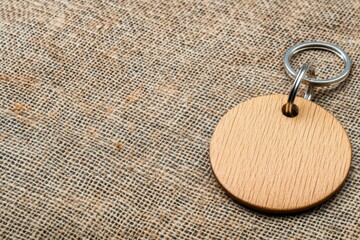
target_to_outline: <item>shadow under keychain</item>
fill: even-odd
[[[302,211],[322,203],[339,190],[348,175],[351,163],[351,146],[348,136],[338,120],[323,108],[310,100],[313,94],[313,88],[337,84],[345,80],[350,71],[351,61],[347,53],[337,45],[324,42],[304,42],[289,48],[284,57],[285,68],[290,77],[295,80],[289,95],[272,95],[257,97],[241,103],[230,110],[221,118],[213,134],[210,146],[210,160],[213,172],[220,185],[233,197],[238,201],[248,206],[262,211],[284,213]],[[338,77],[322,80],[316,80],[313,67],[305,65],[297,72],[290,66],[290,58],[300,51],[318,49],[329,51],[340,57],[345,62],[345,67]],[[305,83],[308,87],[304,98],[294,98],[301,83]]]

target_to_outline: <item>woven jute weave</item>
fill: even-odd
[[[34,0],[0,0],[0,239],[360,239],[360,79],[360,2],[356,0],[322,1],[235,1],[210,0],[204,1],[115,0],[99,1],[61,0],[56,1]],[[209,159],[209,144],[212,133],[221,116],[239,103],[258,96],[272,94],[288,94],[292,81],[285,73],[282,60],[286,49],[300,41],[317,40],[336,43],[348,52],[353,62],[352,72],[346,81],[335,88],[316,89],[314,101],[335,115],[347,131],[352,145],[353,156],[350,174],[341,191],[324,204],[304,213],[286,216],[265,215],[251,210],[235,202],[221,188],[212,175]],[[293,66],[298,69],[304,61],[314,61],[319,78],[338,74],[343,66],[341,60],[330,53],[319,51],[309,51],[294,58]]]

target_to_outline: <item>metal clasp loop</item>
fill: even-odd
[[[296,106],[294,105],[294,101],[298,90],[302,81],[304,80],[306,75],[311,78],[315,78],[315,70],[313,66],[312,65],[308,66],[307,64],[300,68],[290,92],[287,103],[284,105],[282,110],[284,114],[285,115],[289,117],[294,117],[298,114],[298,110]],[[314,89],[312,85],[309,85],[305,94],[304,98],[308,100],[310,100],[313,95],[313,91]]]

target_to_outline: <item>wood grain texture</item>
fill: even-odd
[[[210,154],[211,164],[215,177],[228,193],[241,202],[256,209],[271,212],[294,212],[304,210],[321,203],[327,199],[339,189],[347,177],[351,163],[351,146],[346,132],[335,117],[317,104],[299,97],[295,98],[295,103],[299,108],[299,115],[293,118],[288,118],[282,114],[281,108],[287,101],[287,95],[270,95],[256,98],[239,104],[222,117],[215,130],[210,145]]]

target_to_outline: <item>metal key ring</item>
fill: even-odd
[[[313,66],[309,66],[305,64],[305,65],[301,67],[297,74],[296,78],[290,92],[287,103],[284,105],[282,110],[285,116],[292,117],[296,116],[298,114],[298,110],[296,106],[294,105],[294,101],[298,90],[302,81],[305,79],[305,75],[308,74],[310,78],[311,77],[315,77],[315,71]],[[312,96],[313,92],[313,86],[309,84],[308,88],[309,87],[304,97],[305,99],[310,100]]]
[[[342,48],[335,44],[325,42],[315,41],[310,42],[306,42],[300,43],[288,49],[284,57],[284,63],[285,69],[288,74],[291,78],[295,79],[298,73],[290,66],[290,61],[291,57],[301,51],[308,50],[319,50],[317,49],[329,51],[335,54],[341,58],[345,64],[345,68],[343,70],[338,76],[331,78],[321,80],[317,79],[312,79],[304,77],[303,82],[306,84],[316,86],[327,86],[339,83],[345,80],[348,75],[350,71],[351,65],[351,61],[349,56]]]

